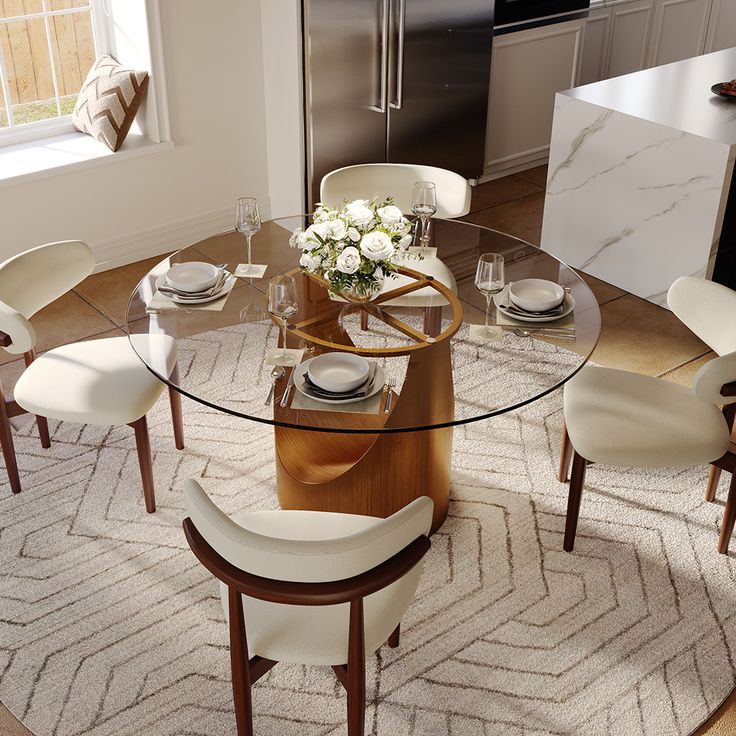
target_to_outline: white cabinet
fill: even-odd
[[[600,7],[590,11],[585,29],[579,85],[583,85],[604,79],[607,75],[608,51],[611,21],[611,8]]]
[[[611,36],[608,55],[608,64],[605,78],[615,77],[643,69],[646,65],[648,42],[653,8],[652,0],[635,0],[635,1],[613,5],[611,9]]]
[[[655,0],[654,18],[648,58],[648,66],[653,67],[697,56],[704,52],[711,10],[712,0]]]
[[[705,52],[708,53],[729,48],[736,47],[736,2],[732,0],[713,0],[706,43]]]
[[[586,20],[576,20],[495,36],[493,46],[486,148],[486,175],[492,176],[523,169],[545,161],[548,152],[556,92],[577,86],[581,67],[583,32]]]
[[[627,3],[626,0],[601,6],[592,6],[586,28],[580,84],[584,84],[640,70],[646,66],[648,47],[654,0],[632,0]]]

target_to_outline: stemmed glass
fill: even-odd
[[[261,220],[257,200],[252,197],[243,197],[236,200],[235,219],[235,229],[247,238],[248,260],[246,274],[252,271],[252,259],[251,255],[252,249],[251,243],[253,235],[261,229]]]
[[[420,243],[421,247],[427,247],[429,243],[429,219],[435,214],[437,209],[436,192],[436,187],[435,183],[428,181],[417,181],[414,185],[412,205],[412,212],[420,219],[422,227],[422,232]]]
[[[283,274],[270,279],[268,289],[268,312],[282,321],[282,353],[276,357],[284,364],[291,362],[289,358],[286,345],[287,337],[287,319],[297,313],[298,307],[297,287],[296,280],[292,276]]]
[[[492,296],[502,290],[505,284],[504,269],[504,259],[502,255],[494,253],[485,253],[480,256],[477,266],[475,281],[475,287],[486,297],[485,328],[485,333],[488,334],[489,330],[489,313]]]

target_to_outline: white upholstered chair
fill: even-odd
[[[147,512],[156,511],[151,456],[146,416],[164,389],[164,384],[148,370],[131,346],[128,337],[115,337],[69,344],[50,350],[39,357],[35,354],[36,335],[30,319],[35,313],[67,292],[89,275],[94,267],[94,258],[88,246],[81,241],[64,241],[39,246],[0,263],[0,343],[8,353],[25,355],[26,368],[15,386],[14,400],[6,400],[0,386],[0,440],[12,491],[17,494],[21,489],[9,418],[28,412],[36,415],[42,447],[50,447],[47,418],[85,424],[111,425],[128,424],[134,428]],[[138,352],[147,354],[152,364],[159,363],[161,374],[176,376],[176,345],[168,335],[145,335],[133,336]],[[176,446],[183,449],[183,436],[180,394],[170,389],[170,398]]]
[[[190,547],[204,566],[220,580],[221,594],[230,633],[232,679],[238,736],[252,735],[251,685],[278,662],[331,666],[347,691],[348,736],[364,735],[365,698],[365,659],[385,643],[398,647],[400,621],[414,597],[421,574],[423,556],[430,547],[428,536],[434,503],[423,496],[386,519],[347,514],[304,511],[266,511],[247,514],[241,526],[224,514],[193,479],[185,482],[185,500],[188,516],[182,524]]]
[[[413,164],[372,163],[349,166],[332,171],[322,178],[320,190],[320,199],[323,204],[338,208],[343,202],[358,199],[365,199],[393,197],[395,204],[405,213],[411,213],[414,182],[422,180],[432,181],[436,184],[437,200],[437,217],[448,219],[462,217],[470,211],[471,199],[471,187],[467,180],[457,173],[442,168]]]
[[[673,284],[668,293],[668,304],[676,316],[719,355],[698,370],[689,388],[660,379],[624,371],[598,367],[585,367],[564,387],[564,427],[559,478],[566,482],[571,459],[572,466],[563,549],[571,551],[574,545],[586,467],[590,462],[629,467],[675,467],[713,463],[734,473],[736,457],[729,449],[736,397],[736,292],[716,283],[693,277],[682,277]],[[718,551],[726,554],[736,518],[736,474],[733,473],[718,543]],[[706,499],[714,500],[715,484],[709,483]]]

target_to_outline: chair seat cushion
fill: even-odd
[[[131,345],[128,337],[115,337],[69,344],[46,352],[36,359],[22,374],[15,387],[14,398],[21,407],[31,413],[63,421],[107,425],[128,424],[144,416],[158,399],[164,385],[156,376],[151,373]],[[176,359],[176,347],[172,338],[164,335],[135,335],[136,350],[149,356],[148,360],[160,362],[162,370],[171,371]]]
[[[294,606],[271,603],[243,596],[249,654],[277,661],[316,665],[335,665],[348,663],[349,604],[326,606]],[[381,519],[358,515],[305,511],[267,511],[248,514],[241,522],[244,527],[261,534],[291,539],[327,539],[351,535],[380,523]],[[364,600],[365,652],[368,657],[385,643],[398,623],[398,617],[411,603],[421,574],[422,562],[402,579]],[[221,583],[221,596],[226,619],[228,620],[228,587]]]
[[[708,463],[722,456],[729,447],[730,434],[724,418],[718,407],[697,397],[691,389],[664,380],[625,371],[596,367],[586,367],[566,384],[564,394],[564,412],[566,426],[574,449],[587,460],[606,464],[633,467],[676,467]]]

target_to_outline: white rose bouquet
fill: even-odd
[[[413,240],[413,225],[393,203],[392,198],[381,201],[356,200],[348,203],[340,210],[319,205],[313,216],[313,223],[306,230],[296,229],[290,239],[291,246],[301,248],[300,265],[309,272],[319,275],[329,283],[330,292],[336,294],[351,294],[359,298],[368,298],[382,287],[385,277],[393,277]]]

